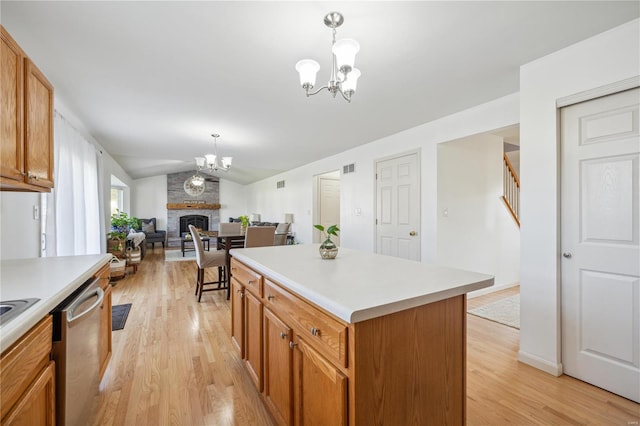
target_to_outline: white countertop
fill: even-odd
[[[40,300],[17,317],[0,327],[0,353],[6,349],[49,313],[54,308],[82,284],[96,273],[111,258],[110,254],[54,257],[26,259],[4,260],[0,262],[0,300],[5,301],[27,298],[39,298]]]
[[[245,264],[320,307],[349,323],[354,323],[453,297],[493,285],[495,279],[489,275],[449,268],[377,254],[341,248],[335,260],[324,260],[320,258],[317,244],[305,245],[291,245],[231,250],[231,255]]]

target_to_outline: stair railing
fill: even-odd
[[[504,153],[503,156],[504,162],[503,185],[503,194],[502,198],[506,206],[519,227],[520,227],[519,213],[520,207],[520,181],[506,153]]]

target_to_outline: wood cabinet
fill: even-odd
[[[2,354],[0,359],[1,407],[1,425],[55,425],[55,395],[54,362],[50,360],[50,356],[52,344],[52,321],[51,316],[47,316]]]
[[[112,355],[112,288],[110,284],[110,265],[108,264],[99,270],[96,275],[100,280],[100,286],[104,292],[104,298],[101,306],[100,319],[99,351],[100,363],[100,378],[102,378],[105,372]]]
[[[466,298],[465,294],[354,323],[347,323],[279,284],[268,276],[260,274],[236,259],[232,259],[232,338],[274,419],[281,425],[448,424],[459,425],[465,424],[465,393]],[[263,350],[261,360],[253,350],[259,347]],[[262,327],[262,332],[256,332],[259,323]],[[258,318],[258,312],[262,312],[262,322]]]
[[[279,424],[292,424],[293,406],[293,379],[292,374],[293,362],[293,353],[290,347],[291,343],[292,329],[266,307],[264,313],[264,396],[272,414]]]
[[[294,349],[294,393],[295,425],[325,425],[340,426],[348,424],[347,415],[348,404],[347,397],[347,377],[334,364],[329,361],[303,339],[298,337],[293,345]]]
[[[3,124],[0,131],[0,144],[1,148],[0,163],[0,189],[15,191],[49,192],[53,185],[53,87],[43,74],[29,58],[5,29],[0,25],[1,44],[0,49],[0,91],[2,98],[0,105],[0,120]]]

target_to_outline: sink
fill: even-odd
[[[41,299],[35,298],[27,298],[18,300],[2,301],[0,303],[0,325],[4,325],[25,311]]]

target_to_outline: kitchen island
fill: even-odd
[[[320,260],[317,245],[297,245],[232,250],[232,341],[245,362],[248,373],[261,393],[275,420],[281,424],[381,425],[386,424],[465,424],[466,319],[466,293],[493,285],[492,276],[342,248],[336,260]]]

